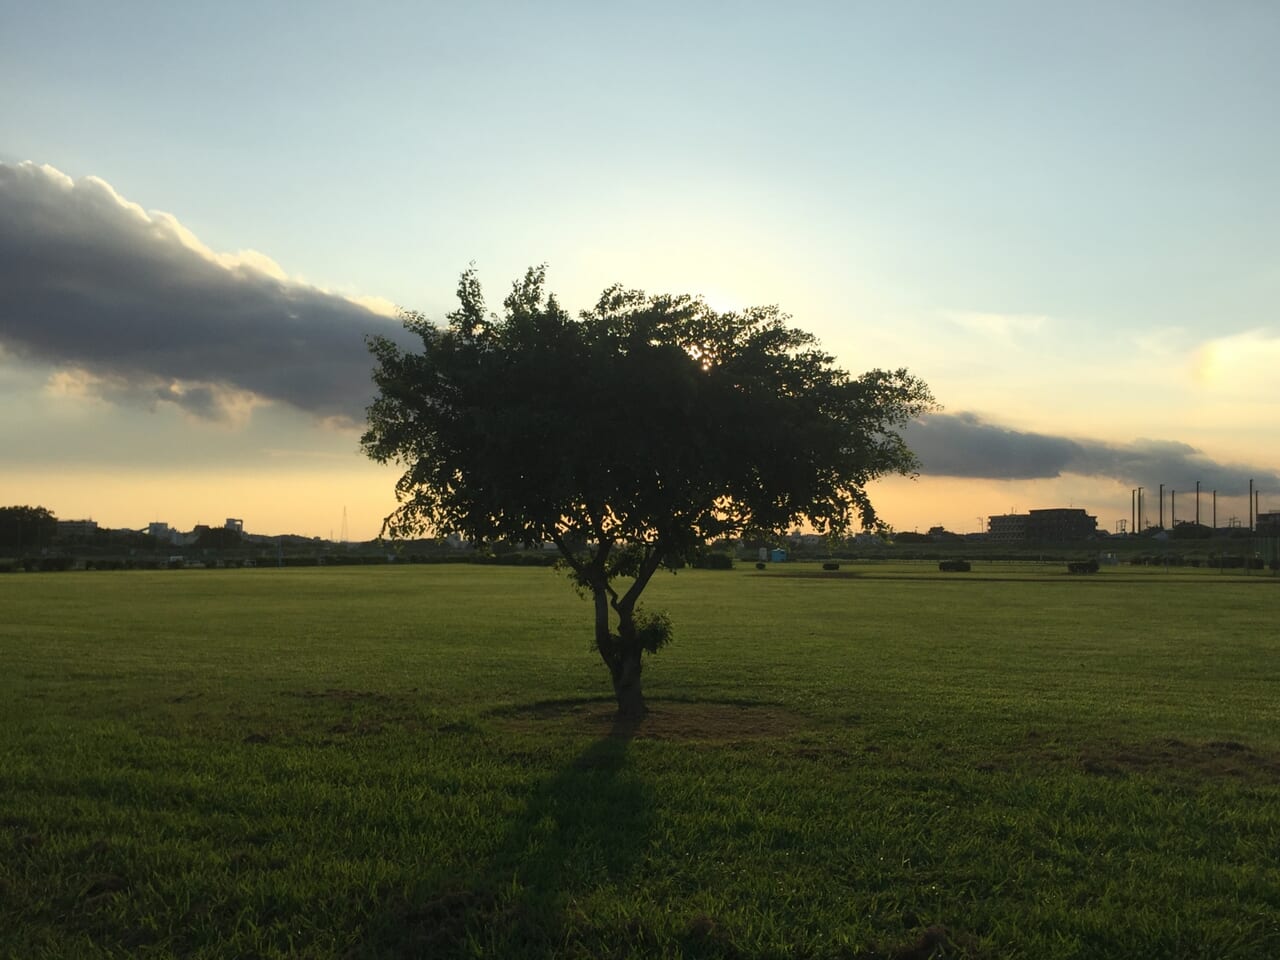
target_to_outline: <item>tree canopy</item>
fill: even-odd
[[[405,467],[396,489],[399,505],[383,529],[394,536],[458,533],[480,542],[501,539],[556,543],[579,586],[596,601],[596,647],[610,669],[621,710],[644,711],[639,682],[641,651],[659,647],[670,633],[664,617],[642,615],[637,599],[659,567],[682,565],[710,540],[805,524],[832,535],[878,523],[866,486],[880,475],[911,472],[916,462],[896,428],[933,406],[927,387],[904,370],[870,372],[853,378],[775,306],[720,313],[695,296],[648,295],[616,286],[605,290],[594,307],[574,317],[545,289],[545,269],[533,268],[514,284],[499,315],[487,310],[475,270],[464,272],[458,287],[459,307],[438,327],[417,312],[404,313],[405,326],[422,340],[422,351],[406,351],[384,337],[370,339],[378,390],[361,443],[370,457]]]
[[[244,535],[238,530],[219,527],[198,526],[196,530],[197,536],[194,544],[195,548],[219,550],[235,549],[244,545]]]
[[[0,548],[23,550],[38,548],[47,545],[55,536],[57,529],[57,520],[54,514],[46,508],[39,506],[0,506]]]

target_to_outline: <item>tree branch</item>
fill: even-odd
[[[614,599],[613,607],[621,613],[624,608],[629,611],[633,609],[639,597],[660,565],[663,554],[662,544],[660,539],[652,545],[646,545],[644,555],[641,560],[636,576],[630,587],[620,600]]]
[[[588,582],[586,570],[575,554],[569,549],[562,536],[557,532],[553,532],[551,536],[552,540],[567,563],[582,582]]]

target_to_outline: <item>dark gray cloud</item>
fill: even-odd
[[[74,181],[48,166],[0,164],[0,346],[21,358],[85,371],[105,385],[98,393],[117,401],[173,402],[198,417],[226,417],[233,399],[246,393],[291,405],[321,417],[361,420],[372,393],[371,362],[362,338],[373,331],[401,338],[401,324],[342,297],[285,279],[274,264],[260,256],[230,257],[209,252],[170,215],[144,212],[96,177]]]
[[[64,388],[91,392],[117,404],[173,403],[195,416],[221,420],[245,415],[257,397],[285,403],[318,416],[360,421],[372,393],[371,366],[362,338],[373,331],[406,341],[401,325],[347,299],[287,279],[265,257],[214,255],[168,214],[145,212],[95,177],[73,180],[47,166],[0,164],[0,351],[83,374],[66,378]],[[1274,490],[1280,483],[1274,471],[1216,462],[1184,443],[1140,440],[1124,445],[1012,430],[967,413],[929,415],[904,431],[926,474],[971,478],[1020,479],[1052,478],[1065,473],[1112,478],[1130,485],[1164,483],[1189,490],[1198,479],[1206,489],[1244,492],[1250,477]]]
[[[1271,489],[1280,486],[1280,478],[1273,470],[1242,464],[1225,464],[1214,461],[1195,448],[1182,442],[1139,439],[1123,445],[1015,430],[985,421],[973,413],[930,414],[907,426],[903,435],[921,462],[921,474],[957,477],[1016,480],[1055,478],[1063,474],[1105,477],[1136,486],[1163,483],[1176,489],[1193,489],[1197,480],[1204,488],[1233,493],[1245,493],[1250,478]]]

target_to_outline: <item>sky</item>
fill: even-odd
[[[1250,478],[1264,510],[1280,509],[1280,97],[1280,7],[1269,0],[1044,3],[1010,2],[589,2],[113,4],[0,0],[0,504],[33,504],[116,528],[163,521],[181,529],[238,516],[253,533],[370,538],[393,507],[396,470],[364,459],[357,440],[372,386],[365,334],[400,335],[397,306],[444,318],[461,272],[474,263],[493,303],[529,265],[547,263],[550,287],[569,308],[586,308],[607,285],[702,295],[717,309],[776,303],[852,371],[905,367],[929,384],[942,409],[907,428],[920,476],[879,481],[871,490],[880,516],[898,529],[978,531],[987,515],[1047,507],[1083,507],[1108,531],[1131,518],[1132,489],[1144,485],[1153,520],[1159,484],[1177,493],[1177,520],[1193,519],[1196,481],[1206,523],[1215,489],[1219,523],[1247,521]]]

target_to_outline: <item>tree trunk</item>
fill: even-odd
[[[642,691],[641,676],[643,651],[636,633],[632,604],[625,601],[614,605],[619,615],[619,630],[615,662],[610,666],[620,718],[638,719],[648,712]]]
[[[647,706],[643,695],[641,683],[642,651],[637,645],[632,644],[618,656],[617,668],[613,670],[613,684],[620,718],[637,719],[647,714]]]
[[[614,640],[610,627],[610,608],[607,595],[603,588],[596,588],[593,593],[595,620],[595,641],[597,649],[607,666],[614,672]]]
[[[642,648],[637,636],[633,614],[634,599],[611,603],[605,587],[593,587],[595,622],[595,641],[598,652],[610,672],[620,719],[637,720],[648,712],[641,688]],[[614,633],[611,627],[611,606],[618,616],[618,632]]]

